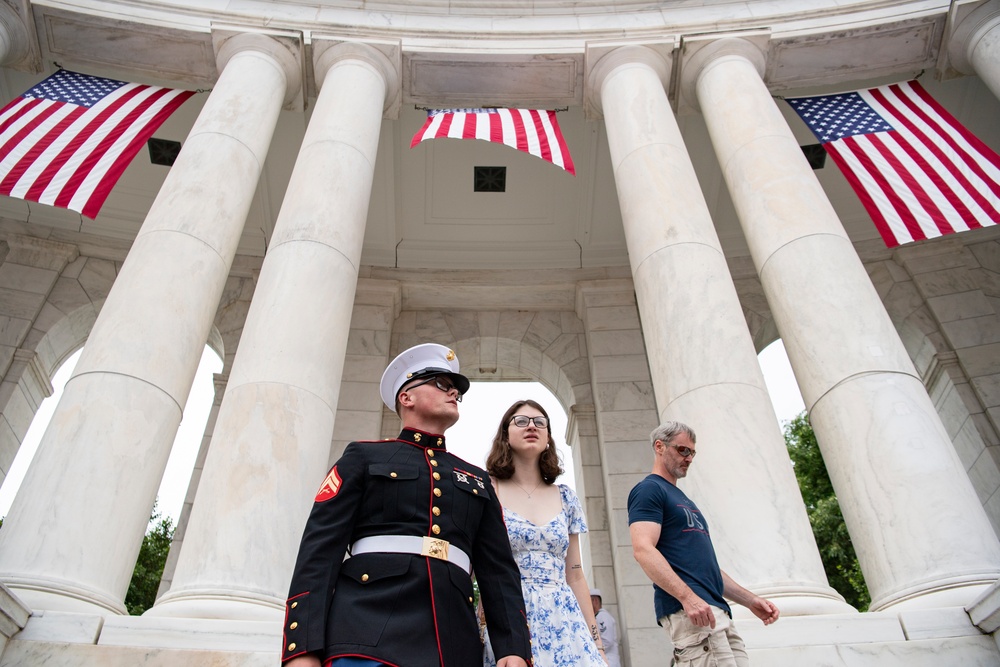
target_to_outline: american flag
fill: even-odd
[[[499,108],[480,108],[476,109],[430,109],[424,126],[412,137],[411,148],[426,140],[444,137],[463,139],[477,139],[504,144],[552,163],[575,175],[573,162],[558,124],[555,111]]]
[[[915,81],[837,95],[790,99],[786,100],[810,128],[837,164],[866,208],[888,247],[997,224],[1000,220],[1000,156],[962,126]]]
[[[0,112],[0,194],[73,210],[90,219],[95,218],[114,185],[136,154],[157,129],[194,92],[129,83],[60,70],[5,106]]]

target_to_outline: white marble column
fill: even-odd
[[[226,281],[285,93],[298,89],[298,70],[288,49],[267,38],[232,39],[219,55],[223,72],[151,208],[93,328],[83,352],[0,533],[0,578],[32,608],[122,614],[124,598],[175,433]]]
[[[158,598],[170,589],[176,564],[183,545],[183,541],[203,470],[206,457],[210,447],[218,415],[228,378],[226,374],[219,373],[213,375],[213,406],[210,412],[189,481],[181,511],[177,520],[157,592]]]
[[[0,3],[0,64],[9,65],[19,62],[29,56],[30,52],[28,29],[16,10],[9,3]]]
[[[763,55],[746,39],[707,42],[685,65],[682,88],[700,106],[766,294],[798,381],[872,596],[872,609],[965,605],[1000,575],[1000,544],[920,379],[851,242],[761,78]]]
[[[962,18],[952,34],[948,48],[948,56],[953,67],[963,74],[976,74],[983,80],[997,98],[1000,98],[1000,0],[990,0]],[[957,3],[956,11],[961,11],[961,3]]]
[[[340,43],[315,55],[315,71],[322,84],[275,228],[232,369],[170,591],[149,611],[151,615],[280,620],[304,521],[327,466],[352,313],[381,121],[387,98],[398,86],[395,66],[380,51],[368,45]]]
[[[683,486],[707,514],[722,567],[749,588],[776,599],[787,615],[851,611],[828,584],[730,273],[712,221],[664,89],[668,64],[649,47],[622,47],[603,56],[589,75],[593,103],[602,105],[655,395],[660,420],[676,419],[691,425],[698,435],[699,456]]]

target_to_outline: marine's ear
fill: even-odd
[[[402,390],[397,396],[397,402],[400,408],[409,408],[413,406],[414,402],[414,397],[406,390]]]

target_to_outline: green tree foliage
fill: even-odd
[[[817,439],[804,411],[784,427],[784,436],[812,528],[830,585],[842,595],[848,603],[864,612],[870,604],[870,596],[866,585],[831,482],[820,452]]]
[[[163,572],[174,530],[171,517],[162,517],[156,506],[154,505],[147,532],[144,538],[125,600],[125,605],[130,615],[140,615],[153,605]]]

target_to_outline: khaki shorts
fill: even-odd
[[[749,662],[743,641],[737,632],[729,616],[723,610],[713,606],[712,610],[716,620],[715,628],[695,626],[689,619],[683,610],[660,619],[661,624],[667,632],[674,646],[674,660],[672,664],[682,667],[749,667]]]

